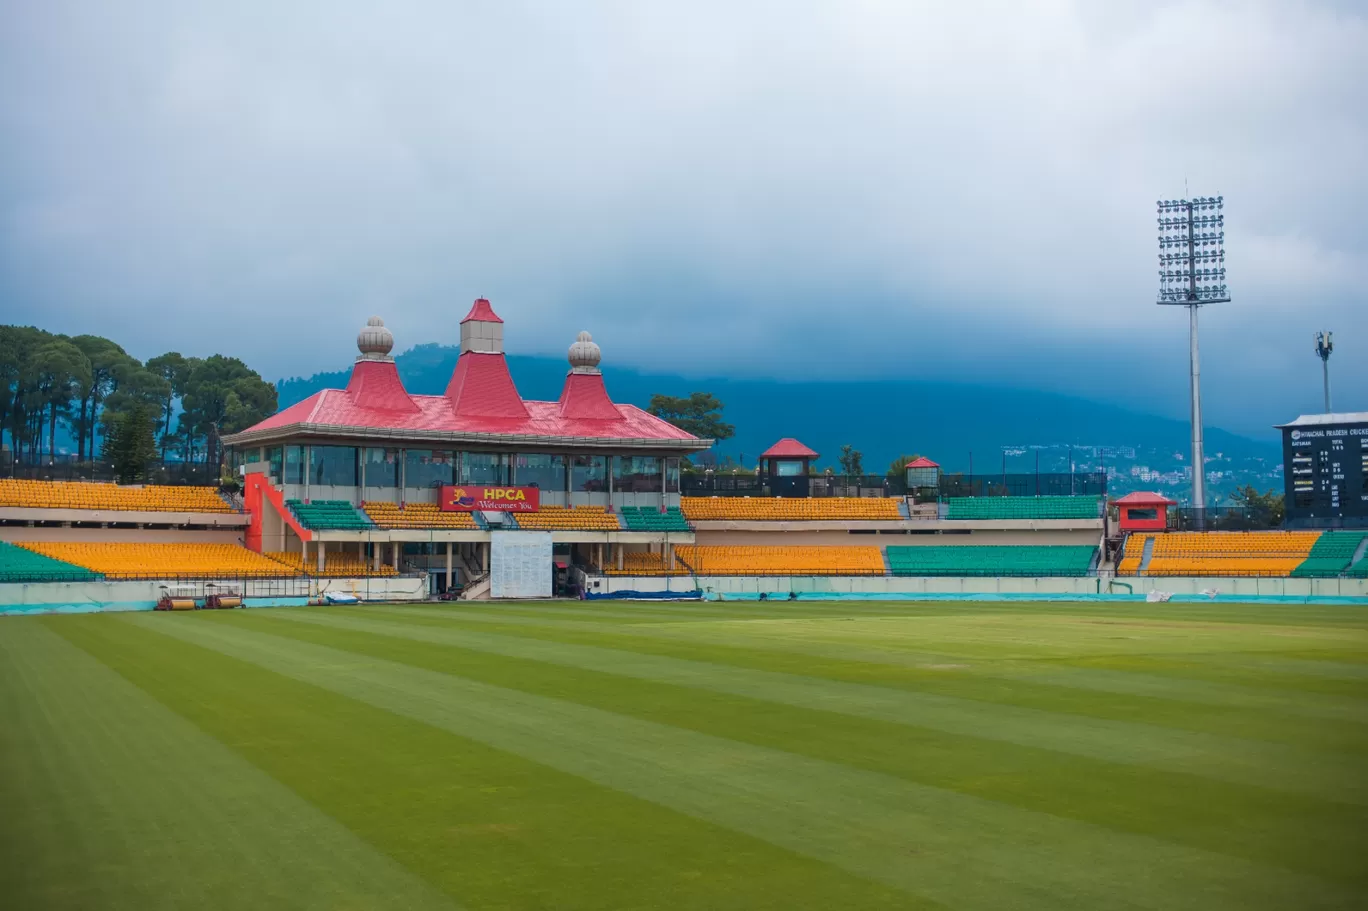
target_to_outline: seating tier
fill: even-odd
[[[115,543],[25,542],[19,546],[39,554],[97,572],[110,579],[223,578],[279,577],[295,576],[299,573],[263,555],[236,545],[191,543]]]
[[[332,500],[316,500],[306,503],[296,499],[285,500],[287,505],[306,528],[317,530],[369,530],[373,525],[366,516],[348,501]]]
[[[97,574],[85,567],[62,561],[38,552],[22,547],[0,542],[0,582],[14,582],[81,581],[100,578]]]
[[[399,504],[385,501],[370,501],[362,504],[366,515],[377,527],[389,529],[407,529],[478,530],[479,526],[471,513],[454,511],[443,511],[434,503],[407,503],[401,508]]]
[[[887,550],[889,566],[894,576],[1084,576],[1089,570],[1097,548],[1085,545],[979,545],[937,546],[889,546]]]
[[[750,521],[896,521],[902,519],[897,500],[885,498],[847,498],[681,497],[682,515],[690,522],[715,520]]]
[[[872,546],[714,546],[680,545],[675,548],[676,556],[698,575],[772,576],[777,575],[885,575],[886,569],[880,548]]]
[[[0,479],[0,507],[107,510],[126,511],[171,511],[229,513],[234,511],[219,495],[215,488],[209,487],[154,485],[136,486],[121,486],[113,483],[44,481],[17,479]]]
[[[276,562],[288,567],[297,574],[326,577],[393,576],[398,574],[391,565],[382,565],[376,570],[364,558],[354,553],[345,553],[325,550],[325,569],[320,573],[317,568],[316,557],[312,557],[306,562],[301,552],[269,552],[264,555]]]
[[[549,530],[556,529],[618,531],[620,527],[617,517],[604,507],[579,505],[573,507],[547,506],[543,505],[535,512],[519,512],[514,516],[519,528],[529,530]]]
[[[1337,576],[1349,569],[1352,559],[1364,538],[1368,536],[1368,531],[1328,531],[1321,534],[1312,547],[1306,559],[1292,571],[1291,575],[1295,577],[1332,577]]]
[[[1321,532],[1187,532],[1156,535],[1150,562],[1141,574],[1148,576],[1190,576],[1194,575],[1287,577],[1306,560]]]
[[[952,498],[947,501],[946,519],[962,520],[1065,519],[1091,519],[1100,518],[1101,512],[1098,498],[1089,496],[1006,496],[1002,497],[966,497]]]
[[[667,569],[665,561],[661,555],[653,552],[642,551],[623,553],[623,567],[620,571],[616,566],[605,567],[605,575],[672,576],[688,575],[688,570],[677,562],[674,570]]]
[[[654,508],[626,506],[620,509],[623,522],[628,530],[637,531],[668,532],[689,532],[693,530],[679,508],[669,507],[663,512]]]

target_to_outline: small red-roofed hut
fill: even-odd
[[[1118,529],[1123,532],[1140,532],[1165,531],[1167,527],[1166,509],[1177,503],[1155,492],[1134,492],[1113,501],[1118,510]]]
[[[760,474],[775,496],[809,497],[809,464],[819,456],[817,452],[793,438],[783,438],[760,455]]]

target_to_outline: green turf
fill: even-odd
[[[2,618],[0,622],[0,906],[22,908],[1049,908],[1363,908],[1368,868],[1368,610],[1304,605],[804,604],[539,604],[331,608]]]

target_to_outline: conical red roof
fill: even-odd
[[[391,360],[368,360],[362,359],[355,362],[346,390],[357,407],[396,412],[416,413],[421,410],[408,394],[397,372],[396,364]]]
[[[762,454],[761,458],[790,458],[799,459],[804,458],[811,459],[816,458],[820,454],[793,438],[782,438]]]
[[[493,310],[489,300],[482,298],[477,298],[467,316],[460,322],[478,321],[503,323],[503,321]]]
[[[445,394],[457,416],[470,416],[525,419],[528,413],[513,381],[504,354],[468,351],[460,355]]]

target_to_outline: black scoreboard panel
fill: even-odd
[[[1334,520],[1348,520],[1345,524],[1356,525],[1368,522],[1368,423],[1303,426],[1283,429],[1286,516],[1290,523],[1317,524],[1324,521],[1328,524],[1338,524]]]

